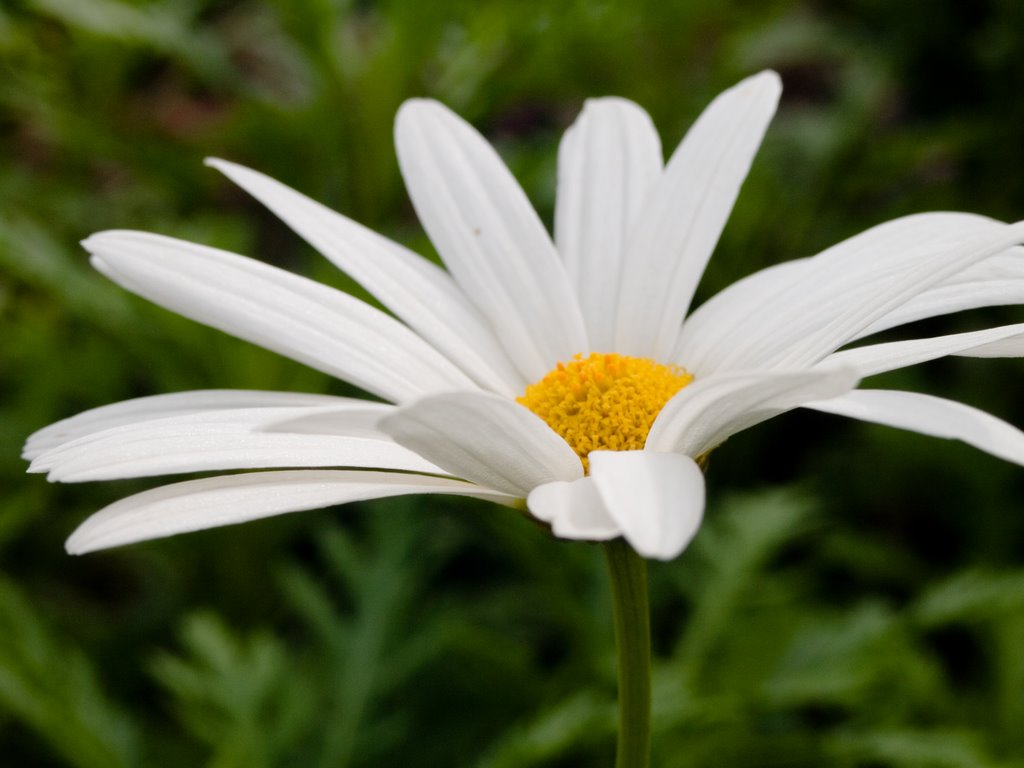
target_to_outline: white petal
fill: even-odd
[[[302,470],[251,473],[194,480],[153,489],[119,501],[92,515],[67,539],[66,550],[73,555],[171,535],[238,523],[286,513],[316,509],[355,501],[409,494],[434,493],[477,497],[499,503],[510,503],[509,497],[461,481],[418,475],[350,470]]]
[[[279,353],[350,382],[384,398],[400,403],[433,392],[476,388],[475,384],[449,361],[397,320],[346,294],[310,280],[234,254],[162,236],[132,232],[106,232],[91,236],[83,244],[93,255],[93,264],[116,283],[168,309]]]
[[[1007,249],[1024,236],[1024,229],[970,214],[934,213],[905,217],[879,225],[826,250],[815,257],[760,271],[718,294],[698,310],[684,327],[673,357],[697,375],[727,370],[796,367],[811,364],[860,335],[875,322],[931,287],[942,284],[973,265]]]
[[[683,551],[699,529],[705,505],[705,488],[703,474],[692,458],[676,453],[655,453],[646,451],[596,451],[589,454],[590,472],[610,516],[620,527],[624,537],[641,556],[666,560],[673,559]]]
[[[42,453],[33,460],[28,472],[47,472],[73,456],[90,461],[89,453],[95,445],[101,451],[118,448],[119,441],[129,442],[136,440],[144,443],[147,439],[186,438],[194,434],[197,438],[196,451],[200,450],[199,442],[204,434],[241,438],[250,433],[263,430],[267,425],[275,425],[284,420],[295,420],[303,415],[338,412],[338,407],[306,406],[265,406],[253,408],[209,409],[178,413],[158,413],[150,417],[139,417],[121,424],[91,430],[71,440],[64,441]],[[396,407],[364,401],[365,407],[346,406],[343,412],[349,415],[350,426],[345,435],[389,439],[375,428],[376,422]],[[98,456],[94,460],[102,463],[103,458]],[[130,451],[125,454],[125,458],[131,459]]]
[[[1020,430],[995,416],[961,403],[923,394],[888,390],[856,390],[840,397],[803,405],[811,409],[908,430],[939,438],[959,440],[988,453],[1014,463],[1024,465],[1024,434]]]
[[[982,307],[1011,305],[1024,303],[1024,248],[1014,247],[971,266],[938,285],[916,296],[901,306],[894,309],[858,334],[858,338],[901,325],[923,319]]]
[[[1004,337],[999,333],[997,338],[960,349],[953,354],[957,356],[977,358],[999,358],[1020,357],[1024,356],[1024,337],[1020,334],[1009,334]],[[992,336],[997,336],[994,332]]]
[[[428,397],[400,409],[380,422],[379,427],[397,441],[453,475],[524,498],[537,486],[557,480],[575,480],[583,475],[582,464],[574,451],[535,414],[514,402],[488,393],[459,393]]]
[[[558,251],[565,262],[569,278],[577,293],[586,324],[591,350],[615,350],[615,317],[627,236],[663,167],[660,140],[649,116],[636,104],[621,98],[588,99],[577,121],[566,131],[559,147],[555,234]]]
[[[754,272],[720,292],[696,309],[683,327],[673,358],[697,375],[714,373],[726,364],[738,367],[754,347],[751,339],[769,323],[772,327],[793,325],[816,306],[832,304],[872,275],[864,271],[885,269],[893,256],[923,243],[940,244],[964,232],[989,232],[1003,225],[990,219],[965,213],[923,213],[896,219],[871,227],[813,257],[788,261]]]
[[[442,474],[446,473],[371,427],[381,415],[376,409],[346,412],[351,426],[347,434],[315,435],[260,431],[264,425],[308,413],[311,408],[261,408],[209,412],[169,417],[117,427],[87,435],[43,453],[30,466],[29,472],[48,471],[51,482],[75,482],[129,478],[189,472],[241,469],[307,467],[362,467]]]
[[[856,386],[858,379],[854,371],[838,368],[812,370],[735,372],[697,379],[677,394],[661,411],[653,424],[644,450],[678,452],[695,458],[710,451],[732,435],[807,402],[837,396]]]
[[[717,354],[720,358],[725,351],[743,340],[736,327],[757,328],[763,320],[763,306],[769,304],[786,309],[775,295],[817,269],[815,259],[803,257],[760,270],[732,284],[699,307],[686,321],[672,359],[686,362],[697,373],[710,373],[713,369],[704,359]],[[917,320],[974,308],[1024,303],[1024,248],[1013,247],[965,268],[895,308],[855,334],[850,341]],[[904,249],[924,237],[933,239],[993,230],[1004,225],[986,217],[962,213],[928,213],[897,219],[848,239],[820,255],[846,259],[854,270],[868,258]],[[802,283],[804,290],[813,292],[832,288],[819,278]],[[842,281],[842,272],[836,269],[832,274],[836,281]]]
[[[652,190],[627,244],[628,269],[624,271],[617,312],[617,352],[665,360],[672,352],[680,326],[705,267],[713,251],[777,105],[782,85],[775,72],[766,71],[747,79],[719,95],[700,116],[669,161],[666,170]]]
[[[825,358],[819,365],[838,365],[856,370],[862,378],[950,355],[985,357],[1013,357],[1024,356],[1024,323],[972,332],[870,345],[840,351]]]
[[[261,431],[316,435],[341,435],[356,436],[362,433],[371,433],[363,436],[388,437],[379,430],[379,422],[386,415],[395,411],[395,406],[385,406],[382,410],[371,411],[348,408],[313,408],[294,416],[268,422],[261,427]]]
[[[54,423],[29,436],[23,451],[23,458],[31,460],[54,447],[86,435],[126,424],[158,418],[215,410],[246,408],[332,405],[339,408],[356,406],[386,410],[389,406],[356,399],[301,393],[246,390],[198,390],[137,398],[92,409]]]
[[[720,358],[733,348],[742,344],[743,334],[750,326],[749,319],[756,314],[761,306],[772,301],[775,294],[783,290],[805,274],[804,270],[812,267],[812,258],[802,258],[781,263],[757,271],[731,284],[707,300],[686,319],[671,358],[697,376],[715,373]]]
[[[207,159],[206,163],[219,170],[265,205],[325,256],[361,284],[385,306],[483,386],[513,396],[521,392],[526,383],[504,355],[496,338],[479,312],[465,297],[448,274],[434,264],[394,242],[316,202],[281,183],[253,170],[223,160]]]
[[[587,349],[582,315],[565,270],[544,227],[523,192],[494,150],[474,129],[440,103],[414,99],[403,104],[396,119],[396,144],[400,165],[412,202],[422,223],[456,281],[490,321],[511,358],[527,381],[538,380],[559,362]]]
[[[621,535],[620,527],[611,519],[592,477],[584,477],[571,482],[557,481],[538,486],[531,491],[527,499],[528,510],[537,518],[550,524],[554,534],[561,538],[579,540],[608,540]]]

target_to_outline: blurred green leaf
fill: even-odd
[[[838,760],[857,761],[852,764],[882,764],[900,768],[995,768],[999,766],[1006,768],[1013,764],[995,760],[985,754],[976,737],[968,733],[932,732],[917,732],[909,730],[868,733],[834,739],[833,746]]]
[[[677,570],[680,588],[693,594],[694,609],[685,632],[681,635],[678,656],[683,673],[692,685],[698,685],[716,646],[731,629],[731,620],[744,598],[759,585],[761,574],[768,561],[785,544],[805,533],[808,528],[810,505],[807,499],[787,490],[733,499],[722,505],[716,525],[705,527],[695,544],[690,558],[701,566],[698,579],[692,571]]]
[[[915,609],[918,620],[927,627],[965,621],[972,622],[1002,617],[1014,613],[1024,613],[1024,571],[996,573],[972,569],[955,575],[946,581],[936,585],[919,598]]]
[[[139,736],[129,714],[110,703],[98,683],[94,669],[79,649],[68,647],[36,613],[24,595],[7,579],[0,579],[0,712],[8,714],[33,731],[36,738],[54,752],[68,765],[78,768],[117,768],[139,765]]]
[[[268,633],[262,632],[239,638],[215,614],[199,613],[187,618],[182,630],[182,639],[187,656],[181,657],[164,652],[152,660],[152,672],[173,696],[178,715],[188,731],[211,749],[208,765],[212,768],[241,768],[245,766],[271,766],[288,764],[315,711],[310,681],[297,674],[295,665],[283,644]]]

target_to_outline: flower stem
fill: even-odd
[[[650,627],[646,562],[621,538],[603,544],[608,565],[611,582],[618,660],[619,710],[619,730],[616,763],[616,768],[648,768],[650,759],[651,703],[650,662]]]

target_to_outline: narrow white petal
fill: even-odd
[[[260,408],[208,412],[169,417],[116,427],[87,435],[43,453],[30,466],[29,472],[48,472],[50,481],[75,482],[129,478],[189,472],[247,469],[306,467],[362,467],[442,474],[446,473],[371,427],[382,414],[374,409],[346,412],[350,426],[347,434],[316,435],[260,431],[266,424],[309,414],[310,408]]]
[[[1004,337],[997,338],[960,349],[953,354],[957,356],[977,358],[999,358],[1020,357],[1024,356],[1024,334],[1008,334]]]
[[[550,524],[553,533],[560,538],[579,540],[608,540],[621,535],[621,529],[611,518],[592,478],[588,476],[571,482],[557,481],[538,486],[531,491],[527,499],[528,510],[537,518]]]
[[[945,439],[959,440],[988,453],[1016,464],[1024,465],[1024,432],[992,415],[962,403],[919,393],[885,390],[855,390],[837,398],[805,404],[807,408],[907,430]]]
[[[768,316],[765,305],[783,312],[791,299],[779,293],[799,283],[801,292],[809,295],[822,292],[821,304],[832,301],[832,292],[852,283],[853,274],[872,259],[878,268],[886,265],[878,257],[901,251],[926,239],[935,241],[968,233],[992,231],[1004,225],[986,217],[962,213],[929,213],[905,217],[868,230],[829,249],[817,257],[791,260],[758,271],[732,284],[700,306],[685,323],[672,359],[687,363],[697,374],[711,372],[713,363],[734,346],[744,344],[743,332],[760,327]],[[1024,248],[1013,247],[969,266],[896,307],[859,331],[848,342],[891,328],[922,319],[980,307],[1024,303]],[[817,258],[848,262],[847,273],[837,267],[829,275],[814,272],[820,268]],[[817,279],[806,279],[810,274],[817,274]]]
[[[268,422],[262,427],[262,431],[315,435],[341,435],[356,436],[363,433],[372,432],[372,436],[387,437],[379,428],[379,422],[384,416],[395,411],[396,406],[384,406],[383,409],[371,411],[349,407],[341,408],[313,408],[294,416]]]
[[[474,129],[440,103],[414,99],[403,104],[396,119],[396,145],[402,173],[419,218],[456,281],[489,321],[524,378],[529,381],[538,380],[559,362],[588,348],[579,304],[553,244],[528,199],[494,150]]]
[[[475,383],[439,353],[397,320],[340,291],[245,257],[167,237],[138,232],[106,232],[91,236],[83,244],[93,255],[93,263],[103,273],[127,289],[180,314],[282,354],[350,382],[388,400],[403,402],[434,392],[476,388]]]
[[[591,350],[615,350],[615,311],[625,254],[626,238],[662,169],[662,153],[659,137],[648,114],[634,103],[620,98],[588,99],[577,121],[566,131],[559,147],[555,234],[556,244],[578,296],[586,324]]]
[[[452,474],[485,486],[525,498],[534,487],[557,480],[575,480],[583,475],[582,463],[571,448],[537,416],[515,402],[487,393],[438,394],[399,409],[380,422],[379,427],[398,442]]]
[[[657,453],[646,451],[596,451],[589,454],[591,476],[610,516],[621,529],[624,537],[641,556],[666,560],[673,559],[685,549],[698,530],[703,516],[705,501],[705,488],[703,474],[692,458],[676,453]]]
[[[877,320],[858,334],[858,338],[901,325],[923,319],[982,307],[1024,304],[1024,248],[1014,247],[971,266],[938,285],[925,291]]]
[[[124,423],[91,430],[70,440],[64,441],[42,453],[33,460],[28,472],[48,472],[68,457],[80,456],[87,459],[92,446],[106,446],[116,448],[119,441],[131,442],[134,438],[143,442],[149,437],[155,440],[170,437],[186,437],[192,433],[218,432],[240,436],[260,430],[267,424],[273,425],[286,419],[295,419],[303,415],[337,411],[339,407],[305,406],[264,406],[256,407],[209,409],[177,413],[159,413],[146,417],[137,417]],[[349,430],[348,435],[371,436],[386,439],[384,434],[374,430],[377,421],[395,407],[367,402],[364,407],[343,405],[353,422],[358,423],[359,431]]]
[[[673,358],[698,375],[710,373],[729,365],[741,367],[749,354],[758,351],[754,341],[767,325],[772,331],[786,335],[788,326],[796,326],[803,315],[844,300],[862,283],[873,278],[873,273],[884,269],[916,247],[927,246],[935,248],[964,233],[990,233],[1005,225],[987,218],[970,214],[938,212],[912,215],[883,223],[836,244],[815,256],[786,262],[758,271],[727,287],[700,306],[684,324]]]
[[[445,478],[382,472],[334,470],[291,471],[251,473],[194,480],[161,487],[120,500],[89,517],[68,539],[65,549],[73,555],[183,533],[239,523],[286,513],[315,509],[356,501],[403,495],[429,493],[470,496],[501,503],[510,503],[510,497],[468,483]]]
[[[31,460],[54,447],[86,435],[126,424],[158,418],[210,411],[230,409],[299,406],[333,406],[337,408],[364,407],[385,410],[391,406],[356,399],[301,393],[246,390],[198,390],[157,395],[128,400],[92,409],[54,423],[36,432],[27,439],[23,452],[23,458]]]
[[[1024,323],[978,331],[927,338],[868,345],[838,352],[826,357],[819,366],[836,365],[855,369],[862,378],[950,355],[985,357],[1015,357],[1024,356]]]
[[[761,368],[796,368],[815,363],[860,334],[878,320],[932,286],[941,284],[974,264],[1001,253],[1024,239],[1024,223],[1006,225],[979,217],[951,214],[927,214],[887,223],[844,242],[791,270],[787,281],[774,281],[774,289],[753,305],[740,306],[730,302],[716,302],[722,316],[716,330],[705,320],[705,333],[698,338],[685,327],[676,352],[697,375],[719,371]],[[964,224],[953,233],[947,223],[958,219]]]
[[[695,458],[706,453],[736,433],[808,402],[836,396],[852,389],[859,382],[856,373],[848,369],[829,368],[791,371],[756,371],[719,374],[696,380],[681,391],[665,406],[653,424],[647,440],[645,450],[678,452]]]
[[[265,205],[325,256],[362,285],[390,310],[484,387],[512,396],[522,391],[526,383],[503,353],[495,336],[478,310],[469,302],[446,272],[413,252],[265,175],[239,165],[218,159],[208,159],[207,164],[219,170]]]
[[[774,72],[766,71],[747,79],[719,95],[699,117],[669,161],[664,174],[654,186],[632,231],[627,247],[628,269],[624,271],[618,306],[616,352],[665,360],[671,353],[698,282],[713,251],[776,107],[781,91],[781,82]]]

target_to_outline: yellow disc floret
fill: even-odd
[[[577,356],[569,362],[559,364],[541,380],[528,386],[524,394],[516,400],[539,416],[573,448],[588,470],[587,455],[594,450],[641,450],[657,414],[674,395],[693,380],[693,376],[681,367],[663,365],[648,359],[609,354],[592,353],[587,357]]]

